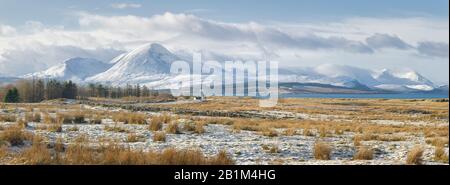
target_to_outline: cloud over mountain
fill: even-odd
[[[283,64],[300,63],[298,57],[293,58],[288,55],[302,56],[302,62],[316,61],[323,57],[336,53],[340,56],[333,59],[346,65],[363,65],[362,57],[372,58],[376,57],[403,66],[411,61],[427,63],[428,60],[441,61],[448,59],[448,41],[438,39],[449,37],[442,34],[448,31],[448,23],[423,19],[408,18],[402,19],[365,19],[359,18],[342,20],[337,22],[297,23],[282,23],[226,22],[207,19],[188,14],[167,13],[144,17],[131,15],[111,16],[100,15],[84,12],[79,12],[73,15],[79,24],[74,28],[68,28],[58,25],[50,26],[34,21],[32,25],[33,29],[25,29],[0,24],[0,69],[4,74],[17,75],[44,69],[68,58],[75,57],[85,57],[92,58],[94,54],[97,60],[108,61],[122,51],[129,51],[140,45],[151,42],[161,43],[174,51],[179,50],[196,51],[205,49],[228,56],[243,58],[250,58],[278,60]],[[426,61],[417,56],[417,53],[424,56],[433,56]],[[399,56],[405,56],[400,60],[393,56],[393,52]],[[24,72],[22,66],[32,66]],[[409,32],[421,34],[415,36]],[[388,48],[389,52],[382,50]]]

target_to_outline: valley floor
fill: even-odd
[[[170,148],[176,151],[195,150],[200,151],[206,159],[214,159],[224,153],[236,164],[299,164],[314,165],[369,164],[373,165],[396,164],[448,164],[449,144],[448,100],[403,100],[299,99],[282,99],[277,107],[270,109],[256,107],[258,100],[249,98],[222,98],[216,97],[204,101],[184,100],[168,103],[129,103],[105,100],[50,102],[35,104],[2,104],[0,112],[0,164],[89,164],[93,163],[110,164],[129,164],[132,157],[105,160],[85,161],[85,158],[74,160],[71,147],[76,145],[94,149],[113,144],[124,150],[163,153]],[[29,155],[30,150],[49,154],[45,156]],[[196,162],[187,162],[183,159],[181,164],[199,164]],[[319,148],[318,143],[326,146],[325,152]],[[356,155],[364,150],[370,151],[362,155]],[[66,160],[61,163],[60,156]],[[43,144],[43,149],[38,147]],[[141,162],[147,164],[152,162]],[[229,164],[225,162],[218,164]]]

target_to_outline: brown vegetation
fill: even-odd
[[[371,148],[365,147],[360,147],[356,153],[355,154],[353,159],[356,160],[372,160],[373,158],[373,150]]]
[[[423,160],[422,158],[424,150],[422,146],[415,146],[415,147],[411,149],[407,155],[406,162],[406,164],[410,164],[421,165]]]
[[[316,142],[314,146],[314,151],[313,151],[315,159],[320,160],[330,160],[331,158],[331,153],[332,149],[331,148],[328,144],[321,142]]]
[[[153,141],[156,142],[165,142],[166,140],[166,136],[165,132],[161,132],[163,131],[159,132],[154,132],[153,137]]]

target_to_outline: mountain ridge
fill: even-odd
[[[174,83],[180,80],[189,80],[189,76],[174,76],[170,74],[170,64],[175,61],[183,57],[177,55],[167,49],[162,45],[157,43],[150,43],[141,46],[129,52],[120,54],[109,62],[102,62],[94,59],[74,58],[65,61],[61,64],[51,67],[47,70],[23,76],[26,77],[43,77],[77,81],[81,83],[103,83],[116,86],[120,86],[128,84],[141,84],[157,89],[169,89],[174,87]],[[437,89],[444,89],[439,87],[416,71],[410,70],[397,71],[388,69],[377,70],[371,70],[350,66],[331,64],[325,64],[317,66],[292,69],[285,69],[281,68],[279,74],[280,83],[318,84],[349,88],[359,91],[384,92],[408,92],[421,91],[430,92]],[[79,68],[88,71],[83,72],[75,68]]]

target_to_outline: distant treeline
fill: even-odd
[[[79,85],[71,81],[46,80],[38,79],[29,79],[25,80],[20,80],[14,83],[0,87],[0,98],[3,102],[12,103],[22,102],[27,103],[40,102],[44,100],[49,100],[62,98],[73,99],[84,99],[90,97],[107,98],[111,98],[115,99],[127,97],[154,97],[159,95],[158,91],[151,90],[145,86],[138,85],[127,85],[123,87],[116,87],[98,84]]]

